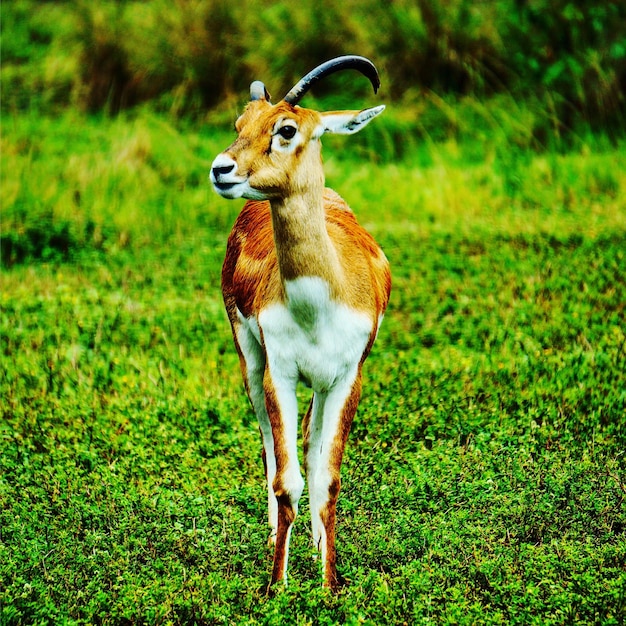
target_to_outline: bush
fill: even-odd
[[[623,126],[626,101],[621,87],[626,83],[626,5],[619,1],[578,3],[570,0],[536,0],[532,2],[520,3],[506,23],[507,37],[512,47],[510,57],[513,69],[519,77],[520,91],[527,94],[538,88],[550,98],[556,114],[564,127],[571,128],[581,119],[594,125],[609,127],[619,124]]]
[[[76,250],[78,243],[72,231],[72,224],[65,220],[54,220],[51,211],[47,213],[31,216],[26,227],[19,229],[12,229],[2,233],[0,240],[1,261],[3,266],[9,266],[29,260],[40,260],[47,261],[68,259],[72,251]]]

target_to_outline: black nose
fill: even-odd
[[[225,175],[233,171],[233,170],[235,166],[233,163],[232,165],[224,166],[217,166],[212,168],[213,173],[215,178],[218,179],[220,176]]]

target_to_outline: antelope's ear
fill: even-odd
[[[360,111],[339,111],[335,112],[321,113],[321,123],[316,134],[318,137],[325,133],[346,134],[354,134],[362,129],[385,109],[384,104],[376,107],[371,108]]]

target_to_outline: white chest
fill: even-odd
[[[262,332],[268,361],[273,376],[279,375],[288,379],[301,378],[315,390],[322,391],[331,388],[336,381],[345,377],[355,370],[369,341],[372,330],[372,321],[368,316],[331,299],[327,283],[320,278],[304,277],[288,282],[286,286],[287,302],[266,308],[260,314],[257,322]],[[248,320],[252,331],[254,320]],[[257,327],[256,332],[260,341],[260,334]]]

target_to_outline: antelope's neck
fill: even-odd
[[[343,274],[335,248],[327,231],[322,194],[318,196],[310,194],[290,197],[286,200],[271,201],[271,209],[275,244],[279,268],[283,285],[298,278],[311,277],[321,278],[329,284],[330,292],[337,292],[337,282]]]

